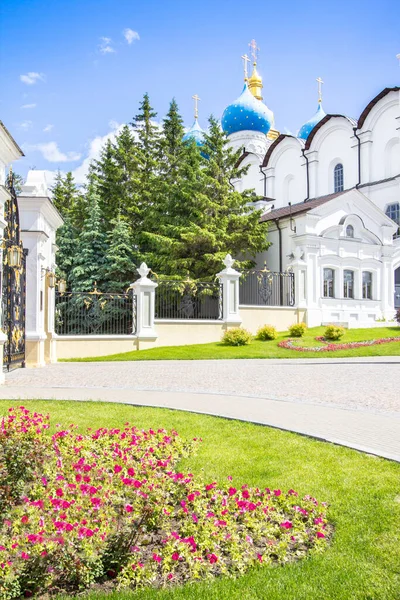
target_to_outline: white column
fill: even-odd
[[[239,279],[241,274],[239,272],[232,268],[235,261],[229,253],[223,261],[226,268],[216,275],[222,283],[223,293],[223,321],[229,326],[239,326],[242,322],[239,312]]]
[[[155,289],[159,285],[147,277],[150,271],[145,262],[137,270],[140,275],[140,279],[131,285],[133,292],[136,297],[136,333],[138,340],[155,340],[157,336],[154,323],[155,309]]]
[[[290,268],[294,275],[295,295],[295,306],[298,308],[307,308],[307,263],[303,260],[304,256],[304,249],[300,247],[296,247],[294,251],[294,258],[290,264]]]

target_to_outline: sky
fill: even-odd
[[[185,1],[157,0],[3,0],[0,4],[0,118],[24,151],[25,157],[14,164],[14,170],[23,175],[31,168],[74,173],[78,182],[82,184],[90,160],[97,157],[103,143],[136,114],[143,94],[147,91],[160,121],[164,118],[170,101],[175,96],[187,128],[193,123],[193,94],[199,94],[199,122],[204,129],[210,114],[220,118],[225,107],[239,96],[243,83],[242,53],[249,53],[248,43],[255,38],[260,49],[258,67],[264,82],[264,101],[275,113],[275,127],[282,132],[296,132],[315,112],[318,100],[316,77],[323,78],[323,105],[326,113],[342,113],[357,119],[366,104],[384,88],[400,84],[400,68],[396,55],[400,53],[400,0],[338,0],[334,2],[307,0],[256,1],[220,0]]]

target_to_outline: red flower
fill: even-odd
[[[59,497],[62,497],[64,494],[62,489],[60,488],[59,487],[56,491],[56,495]]]
[[[228,491],[229,496],[233,496],[234,495],[237,493],[237,489],[233,487],[230,487]]]
[[[131,513],[133,511],[133,507],[129,504],[128,503],[125,507],[126,512]]]
[[[22,519],[21,517],[21,521],[24,525],[25,524],[29,522],[29,517],[27,515],[23,515]]]
[[[212,554],[208,554],[208,556],[210,564],[214,564],[214,563],[218,562],[218,558],[213,552]]]
[[[156,554],[157,553],[153,553],[153,560],[159,563],[163,562],[162,561],[162,557],[161,556]]]
[[[122,467],[119,465],[114,465],[114,473],[116,473],[116,474],[120,472],[121,470],[122,472]]]
[[[174,552],[172,555],[172,560],[179,561],[180,557],[179,553],[178,552]]]
[[[325,537],[324,533],[323,533],[319,531],[318,531],[316,535],[318,539],[319,538],[325,538]]]

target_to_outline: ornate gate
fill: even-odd
[[[26,298],[26,252],[23,248],[20,238],[20,231],[19,214],[16,193],[14,187],[14,177],[11,171],[5,183],[11,197],[5,201],[4,212],[4,217],[6,224],[3,243],[2,302],[2,329],[7,338],[4,347],[3,369],[7,371],[19,367],[25,367],[25,320]]]

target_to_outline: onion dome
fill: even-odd
[[[246,82],[239,98],[226,108],[222,116],[221,122],[224,132],[228,135],[241,131],[249,130],[256,131],[267,134],[271,128],[274,120],[272,111],[262,102],[255,97],[249,89]]]
[[[196,116],[194,122],[192,126],[185,134],[182,139],[183,142],[185,142],[193,139],[197,146],[202,146],[204,142],[204,131],[199,124]]]
[[[326,115],[326,114],[322,107],[322,103],[319,102],[317,111],[310,120],[305,123],[301,128],[298,133],[297,137],[305,141],[308,137],[311,132],[314,128]]]

